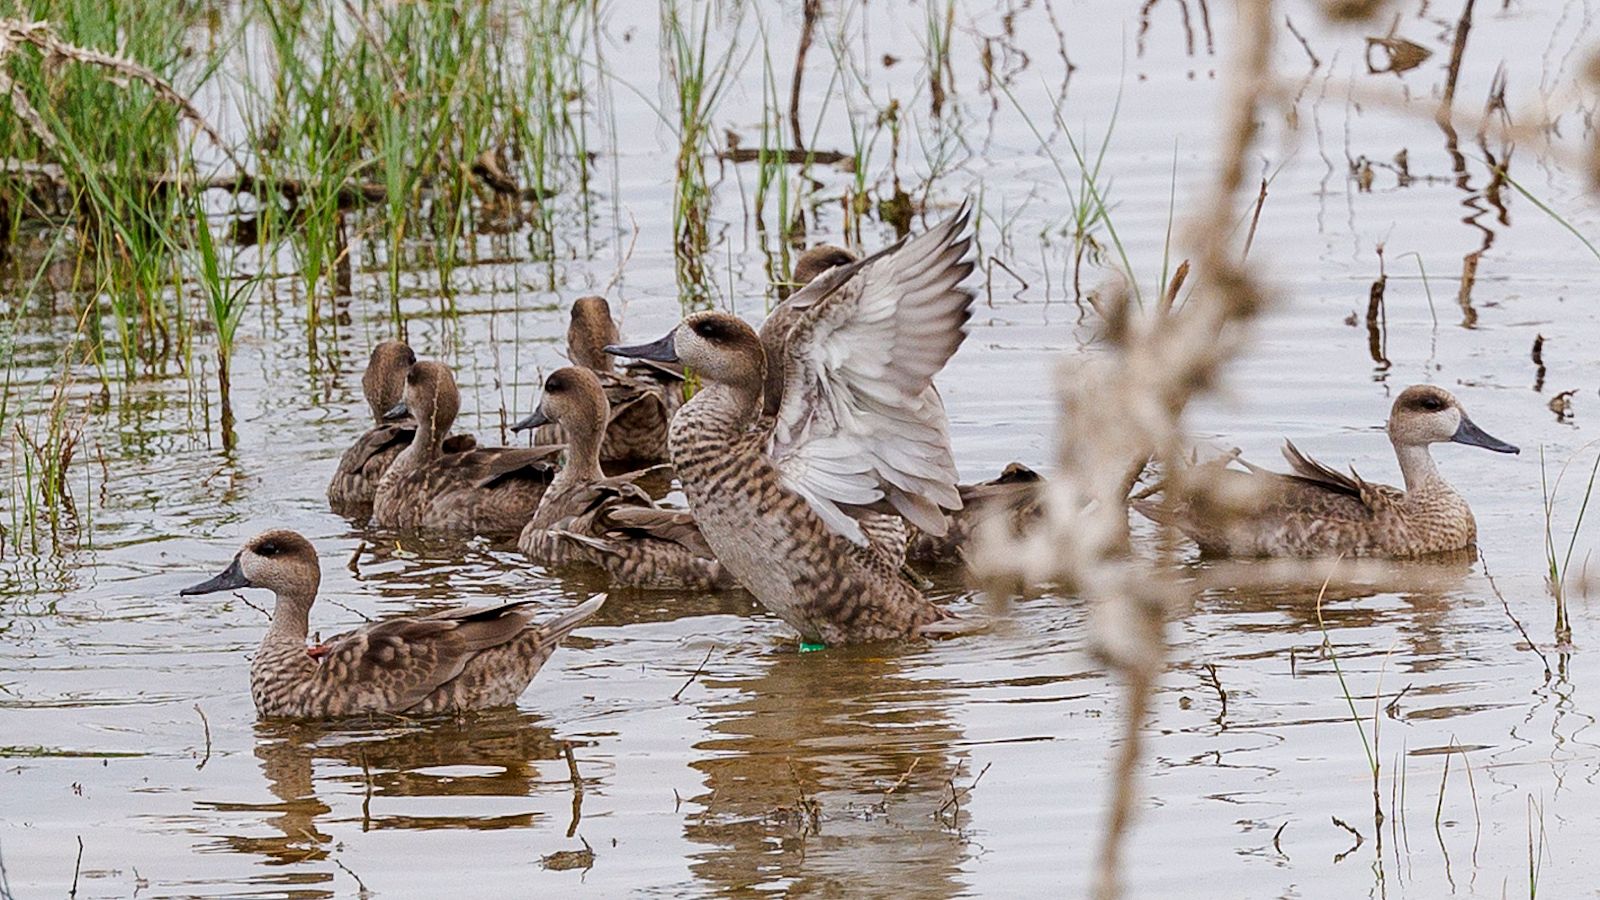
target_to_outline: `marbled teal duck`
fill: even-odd
[[[650,469],[611,477],[603,476],[599,451],[609,412],[606,393],[595,373],[580,367],[563,367],[547,377],[540,402],[534,413],[512,427],[518,431],[553,423],[559,425],[569,440],[563,464],[519,539],[518,548],[533,561],[550,568],[581,562],[604,568],[616,587],[651,588],[708,588],[731,585],[731,579],[716,562],[688,514],[656,509],[650,495],[635,483],[650,474]]]
[[[404,342],[386,339],[374,347],[362,379],[363,392],[375,424],[343,453],[327,491],[330,507],[340,515],[364,521],[370,517],[375,488],[383,474],[414,437],[415,427],[411,420],[389,421],[384,418],[386,412],[402,400],[407,372],[417,358]],[[442,448],[445,453],[468,451],[476,445],[471,435],[455,435],[447,438]]]
[[[461,607],[431,614],[398,616],[369,624],[310,649],[307,645],[308,617],[320,585],[320,565],[315,549],[303,536],[289,530],[272,530],[249,540],[222,574],[180,592],[187,596],[245,588],[271,589],[276,598],[271,624],[255,655],[251,669],[251,693],[260,717],[323,718],[372,713],[423,715],[513,705],[561,641],[602,606],[606,595],[600,594],[542,623],[534,622],[534,610],[526,600],[484,608]]]
[[[926,531],[944,533],[945,511],[961,505],[941,406],[928,403],[933,377],[962,343],[973,295],[960,284],[969,274],[966,210],[930,231],[863,260],[829,269],[784,302],[794,316],[783,342],[784,376],[781,399],[772,417],[762,415],[767,361],[760,336],[741,319],[719,312],[696,313],[654,344],[612,348],[618,355],[681,362],[701,376],[704,386],[674,417],[670,431],[672,458],[694,516],[717,559],[767,607],[797,630],[805,644],[844,644],[952,630],[954,618],[926,599],[887,554],[870,542],[855,516],[863,511],[894,512]]]
[[[1271,473],[1246,463],[1248,472],[1217,466],[1196,478],[1218,477],[1231,480],[1189,497],[1173,497],[1137,502],[1135,507],[1154,520],[1177,527],[1209,555],[1259,557],[1355,557],[1408,558],[1467,549],[1475,544],[1476,524],[1468,503],[1438,472],[1428,446],[1450,441],[1515,455],[1519,448],[1490,436],[1473,423],[1451,392],[1429,384],[1407,387],[1394,402],[1386,427],[1404,479],[1404,489],[1365,481],[1352,470],[1347,476],[1307,457],[1288,441],[1283,450],[1292,471],[1288,474]]]
[[[457,453],[444,453],[442,441],[458,414],[460,400],[457,385],[449,369],[436,361],[415,362],[407,374],[404,400],[385,414],[394,421],[408,416],[417,424],[413,440],[384,473],[374,497],[373,521],[380,527],[490,535],[517,534],[531,518],[554,472],[561,445],[530,448],[480,447]]]
[[[667,461],[667,423],[683,401],[683,372],[680,366],[644,361],[629,364],[622,373],[615,372],[614,359],[602,349],[618,340],[618,332],[607,301],[600,296],[585,296],[573,303],[567,336],[570,362],[596,373],[607,395],[610,411],[599,457],[603,463],[647,464]],[[534,445],[563,443],[567,440],[560,427],[552,423],[538,428],[534,434]]]

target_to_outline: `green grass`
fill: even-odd
[[[1554,634],[1557,645],[1570,645],[1572,635],[1567,606],[1567,582],[1573,555],[1600,469],[1600,453],[1596,458],[1584,487],[1580,502],[1563,550],[1559,548],[1560,541],[1557,534],[1556,513],[1558,494],[1567,469],[1576,459],[1576,454],[1563,464],[1552,483],[1549,479],[1546,468],[1544,449],[1540,447],[1540,464],[1542,503],[1544,518],[1544,546],[1547,569],[1547,583],[1555,601],[1554,618]]]

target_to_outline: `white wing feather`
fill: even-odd
[[[885,501],[919,529],[942,535],[948,525],[943,511],[961,508],[944,407],[931,381],[963,341],[973,293],[960,285],[973,268],[964,258],[971,240],[963,237],[969,213],[965,210],[924,234],[863,261],[825,273],[785,303],[794,320],[784,344],[787,358],[783,394],[768,448],[786,487],[799,493],[833,530],[864,546],[868,540],[847,507],[864,507]]]

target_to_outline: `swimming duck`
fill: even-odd
[[[387,411],[402,400],[406,374],[416,359],[412,349],[401,341],[385,340],[374,347],[362,379],[363,393],[373,417],[374,425],[343,453],[327,491],[330,507],[338,514],[362,520],[370,517],[374,493],[381,476],[414,436],[416,427],[409,420],[389,421],[384,418]],[[442,451],[452,453],[472,449],[476,441],[469,435],[453,435],[446,439]]]
[[[1215,465],[1216,477],[1230,479],[1225,485],[1212,485],[1204,494],[1135,503],[1135,508],[1156,521],[1172,525],[1197,542],[1206,554],[1231,556],[1352,557],[1406,558],[1467,549],[1476,542],[1476,523],[1466,500],[1438,473],[1428,445],[1450,441],[1515,455],[1520,449],[1489,435],[1473,423],[1451,392],[1432,385],[1412,385],[1395,399],[1386,427],[1404,478],[1405,489],[1367,482],[1352,470],[1347,476],[1304,455],[1289,441],[1283,451],[1292,471],[1288,474],[1272,473],[1246,463],[1247,472]],[[1237,504],[1226,503],[1229,497],[1245,498]]]
[[[617,587],[710,589],[731,583],[687,515],[656,508],[650,496],[635,483],[651,473],[650,469],[607,478],[600,468],[600,444],[609,412],[607,396],[597,375],[585,368],[565,367],[549,375],[536,412],[513,426],[515,432],[554,422],[569,438],[565,460],[519,539],[518,548],[532,560],[550,568],[582,561],[604,569]]]
[[[941,406],[928,403],[932,379],[963,341],[974,295],[960,286],[974,266],[963,259],[971,242],[963,236],[969,214],[966,210],[930,231],[865,259],[830,269],[785,301],[793,316],[784,345],[782,396],[773,417],[762,416],[767,360],[760,336],[745,321],[721,312],[691,314],[670,333],[651,344],[607,349],[622,356],[683,363],[701,376],[704,387],[673,417],[669,437],[673,461],[696,521],[718,560],[760,601],[799,632],[803,645],[844,644],[952,630],[953,616],[928,601],[882,550],[871,543],[854,515],[864,510],[895,512],[927,532],[944,533],[944,510],[960,507]]]
[[[602,351],[604,346],[618,342],[618,332],[607,301],[600,296],[585,296],[573,303],[567,336],[570,361],[597,374],[607,395],[610,411],[600,455],[602,463],[654,463],[667,461],[667,422],[682,403],[684,374],[681,367],[647,361],[629,364],[621,375],[614,370],[614,358]],[[534,445],[563,443],[566,439],[560,427],[550,423],[534,432]]]
[[[398,616],[369,624],[313,648],[307,648],[308,616],[320,586],[320,565],[314,546],[300,534],[282,529],[264,532],[248,541],[222,574],[181,591],[182,596],[245,588],[269,589],[276,595],[271,624],[251,664],[251,694],[261,717],[320,718],[372,713],[421,715],[513,705],[563,638],[600,608],[606,597],[601,593],[543,623],[536,623],[528,600],[481,608],[461,607],[430,614]]]
[[[561,445],[530,448],[476,447],[465,452],[445,454],[442,441],[459,411],[459,391],[450,369],[434,361],[415,362],[407,374],[403,400],[385,414],[390,421],[409,417],[417,423],[414,438],[381,478],[374,497],[373,520],[379,527],[432,530],[493,535],[517,533],[530,520],[553,473]]]

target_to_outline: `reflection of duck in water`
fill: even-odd
[[[697,876],[719,894],[741,895],[784,883],[823,896],[950,896],[960,893],[958,874],[968,851],[958,830],[967,828],[966,812],[946,807],[951,778],[964,787],[976,773],[954,771],[965,755],[950,750],[963,739],[946,710],[950,698],[940,682],[905,677],[899,653],[885,654],[881,646],[871,653],[849,648],[826,654],[779,653],[766,658],[767,669],[750,679],[704,682],[714,692],[738,692],[724,703],[706,704],[711,737],[695,746],[698,758],[690,764],[704,774],[705,792],[692,799],[702,810],[686,816],[685,837],[704,847],[690,863]]]
[[[217,812],[265,815],[265,823],[280,833],[268,837],[227,834],[218,843],[233,852],[262,856],[275,865],[309,863],[328,858],[334,838],[319,828],[319,821],[360,821],[362,830],[462,828],[480,830],[531,827],[540,824],[532,803],[513,813],[496,804],[496,814],[484,815],[484,803],[473,800],[446,806],[436,801],[442,798],[529,798],[539,790],[541,780],[536,761],[559,761],[562,744],[533,716],[514,710],[498,710],[424,722],[383,719],[370,723],[349,720],[333,728],[285,722],[257,723],[255,752],[276,803],[207,803],[204,808]],[[333,868],[293,879],[300,885],[332,882]],[[401,798],[426,798],[426,802],[407,803]],[[554,778],[549,791],[563,790]],[[281,884],[287,879],[272,875],[271,882]]]

